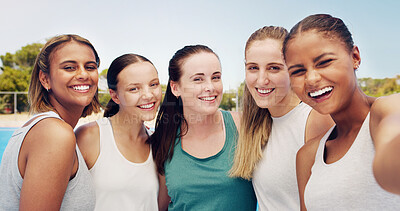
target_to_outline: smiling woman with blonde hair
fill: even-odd
[[[298,150],[306,141],[322,135],[332,123],[329,117],[321,115],[309,106],[301,102],[292,90],[290,84],[289,76],[282,52],[282,45],[287,33],[285,28],[274,26],[265,26],[254,32],[247,41],[245,49],[245,64],[246,78],[245,83],[243,113],[241,120],[240,133],[233,166],[230,172],[232,177],[240,177],[252,181],[259,205],[260,210],[296,210],[300,207],[296,181],[295,162],[295,157]]]

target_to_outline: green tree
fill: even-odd
[[[1,60],[3,65],[1,68],[2,72],[0,76],[0,91],[18,91],[22,92],[27,91],[29,87],[30,77],[34,64],[36,58],[44,44],[38,43],[34,43],[24,46],[14,54],[8,52],[4,55],[0,55]],[[17,107],[18,111],[26,111],[28,107],[27,96],[25,95],[17,95]],[[7,106],[14,103],[13,95],[5,95],[0,97],[2,98],[0,104],[7,104]],[[0,108],[4,107],[4,105],[0,105]]]
[[[395,78],[374,79],[372,78],[362,78],[358,79],[358,82],[363,92],[368,95],[376,97],[388,95],[400,92],[400,82],[399,84],[400,79],[400,75]]]
[[[236,95],[235,91],[231,90],[231,91],[223,93],[223,95],[220,106],[219,107],[224,110],[231,110],[236,107],[236,103],[233,99],[237,98],[236,97]]]

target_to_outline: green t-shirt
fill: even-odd
[[[194,157],[182,150],[180,138],[176,138],[173,157],[170,161],[166,161],[165,168],[166,184],[168,189],[168,193],[171,198],[171,202],[167,210],[184,210],[197,211],[201,210],[208,211],[239,210],[237,211],[256,210],[256,197],[251,182],[249,181],[237,178],[230,178],[228,174],[233,162],[234,152],[237,141],[238,133],[232,117],[230,113],[226,111],[221,111],[223,115],[226,133],[226,137],[224,145],[221,151],[210,157],[201,159]]]

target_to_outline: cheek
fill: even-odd
[[[121,103],[123,103],[127,106],[132,106],[137,104],[138,103],[139,95],[137,94],[127,93],[126,92],[121,100]]]
[[[218,93],[222,93],[223,91],[223,86],[222,81],[218,82],[217,82],[215,86],[215,88]]]
[[[157,101],[160,101],[162,97],[162,92],[161,87],[160,87],[156,89],[154,93],[155,98],[156,96]]]
[[[97,84],[99,79],[97,71],[93,72],[90,74],[90,75],[93,82]]]
[[[300,96],[302,92],[303,94],[304,86],[304,78],[298,77],[294,77],[290,78],[290,85],[293,91],[299,96]]]
[[[251,73],[250,73],[246,71],[246,77],[245,75],[246,79],[245,77],[246,84],[249,86],[247,87],[252,86],[250,87],[254,86],[257,80],[257,74]]]
[[[290,80],[289,76],[287,72],[280,72],[280,73],[273,75],[270,80],[274,82],[277,87],[285,88],[289,89],[290,85]]]

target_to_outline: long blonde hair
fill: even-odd
[[[230,171],[230,176],[235,177],[240,177],[244,179],[250,180],[257,163],[261,160],[263,153],[263,149],[266,145],[271,132],[272,124],[272,119],[269,110],[266,108],[262,108],[258,107],[251,94],[246,84],[245,86],[243,100],[243,110],[240,127],[239,137],[235,152],[234,162],[231,170]],[[283,42],[288,33],[287,30],[282,27],[270,26],[266,26],[259,29],[250,36],[246,43],[245,50],[245,54],[253,42],[268,39],[274,39]]]

